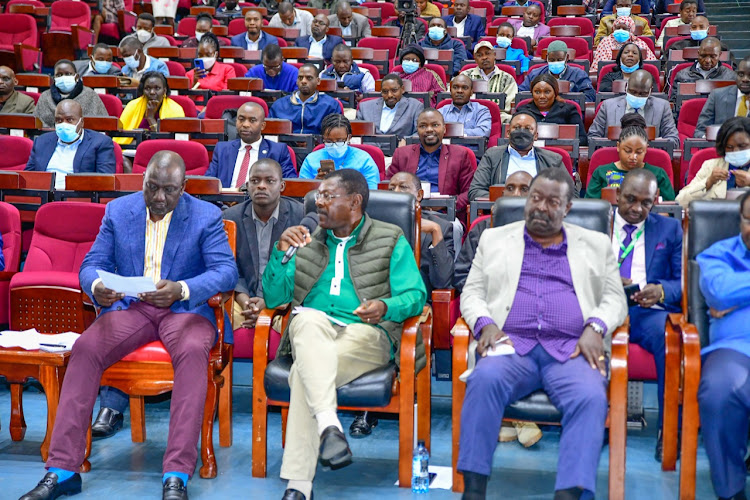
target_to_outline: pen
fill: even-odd
[[[48,347],[56,347],[63,348],[67,347],[66,345],[62,344],[53,344],[41,343],[38,345]]]

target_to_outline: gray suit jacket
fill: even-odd
[[[352,20],[350,25],[352,29],[352,36],[357,38],[370,37],[371,35],[371,28],[367,18],[363,15],[356,13],[352,13]],[[328,16],[330,27],[342,27],[334,10],[333,14]]]
[[[441,228],[443,240],[431,249],[432,239],[430,235],[421,234],[421,257],[420,270],[428,295],[428,300],[431,300],[432,289],[451,288],[454,269],[455,249],[453,235],[453,224],[439,215],[425,210],[422,214],[422,218],[437,223]]]
[[[700,138],[705,137],[707,127],[714,124],[719,125],[723,124],[726,120],[735,116],[735,110],[737,103],[737,97],[738,87],[735,85],[725,87],[716,89],[711,92],[699,116],[693,137]]]
[[[656,137],[672,141],[676,149],[680,146],[678,133],[673,115],[668,100],[654,97],[649,97],[644,109],[647,126],[654,126],[656,130]],[[624,95],[602,101],[601,107],[596,115],[588,133],[588,138],[606,138],[608,126],[619,126],[627,108],[626,98]]]
[[[383,98],[379,98],[361,102],[356,114],[356,119],[375,123],[375,130],[376,134],[384,134],[395,135],[401,138],[416,134],[416,121],[419,114],[424,108],[423,104],[414,98],[402,97],[402,102],[399,103],[396,113],[390,128],[386,131],[382,131],[379,129],[384,102]]]

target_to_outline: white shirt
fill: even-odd
[[[342,36],[347,37],[353,36],[352,35],[352,25],[353,21],[351,21],[349,25],[345,26],[341,25],[340,28],[341,28]]]
[[[250,159],[248,167],[248,175],[251,166],[258,160],[258,157],[262,135],[258,141],[249,144],[241,140],[239,149],[233,172],[231,185],[225,187],[234,188],[237,184],[237,183],[242,163],[245,156],[245,149],[248,145],[252,146],[249,152],[250,156]],[[243,185],[248,179],[243,179]]]
[[[393,108],[389,108],[384,101],[383,107],[381,113],[381,118],[379,126],[381,133],[385,134],[390,128],[393,122],[397,110],[402,101],[400,99]]]
[[[743,98],[744,94],[738,89],[737,93],[736,104],[734,115],[735,117],[738,116],[739,109]],[[748,101],[747,106],[748,111],[750,111],[750,101],[749,103]]]
[[[528,27],[521,25],[518,30],[516,34],[517,37],[528,37],[533,39],[536,26]]]
[[[636,241],[632,251],[631,276],[631,280],[643,289],[647,285],[645,248],[645,232]],[[628,233],[623,228],[628,222],[623,219],[616,210],[615,217],[615,225],[612,237],[612,247],[615,257],[619,259],[620,253],[620,241],[624,241]],[[636,225],[636,229],[633,233],[633,238],[644,226],[645,220]]]
[[[246,50],[259,50],[259,43],[261,39],[262,35],[262,33],[260,34],[258,39],[254,42],[250,40],[246,32],[245,38],[246,36],[247,48]]]
[[[135,74],[139,80],[143,78],[141,77],[147,72],[152,71],[151,67],[152,63],[151,57],[147,55],[144,54],[146,58],[146,62],[142,70],[136,71]]]
[[[506,179],[516,172],[521,171],[527,172],[531,177],[535,177],[537,173],[536,159],[533,147],[525,156],[521,156],[517,151],[509,146],[508,148],[509,156],[508,169],[507,167]]]
[[[55,190],[65,190],[65,179],[66,175],[74,173],[74,161],[77,150],[83,139],[83,131],[81,135],[77,140],[70,144],[65,144],[58,139],[57,145],[47,166],[46,171],[56,173],[55,180]]]
[[[465,23],[466,23],[467,17],[464,18],[460,23],[456,21],[455,16],[453,20],[453,25],[456,29],[456,38],[459,38],[464,36]]]
[[[320,41],[316,41],[311,35],[310,40],[311,44],[308,53],[308,57],[312,58],[323,59],[323,46],[327,39],[327,36],[324,36]]]

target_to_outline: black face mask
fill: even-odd
[[[510,145],[516,150],[524,151],[530,149],[534,141],[533,134],[529,131],[525,129],[517,129],[510,132]]]

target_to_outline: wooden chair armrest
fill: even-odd
[[[457,296],[455,289],[438,289],[432,291],[433,328],[440,337],[434,339],[436,348],[446,349],[450,347],[450,330],[452,326],[450,323],[451,309],[451,303]]]
[[[223,304],[230,297],[226,294],[230,294],[233,292],[222,292],[214,295],[208,300],[208,305],[214,310],[218,333],[218,340],[216,344],[216,347],[220,356],[224,349],[224,338],[225,318]]]
[[[421,316],[419,320],[419,324],[426,355],[429,360],[432,350],[432,342],[434,315],[433,310],[429,305],[425,305]]]
[[[453,350],[452,377],[454,381],[458,381],[458,377],[467,369],[468,363],[468,349],[471,337],[471,331],[462,316],[456,323],[451,332],[453,336]]]
[[[268,353],[270,333],[274,319],[278,316],[283,316],[290,313],[290,308],[288,305],[284,307],[271,309],[264,309],[260,314],[256,322],[253,350],[253,372],[255,373],[257,369],[263,369],[260,373],[262,377],[265,372],[265,369],[268,363]]]
[[[416,354],[417,334],[418,334],[422,316],[414,316],[407,319],[403,324],[400,345],[400,370],[401,374],[409,374],[413,378],[416,374],[415,368],[416,358]],[[401,376],[402,383],[405,377]]]

